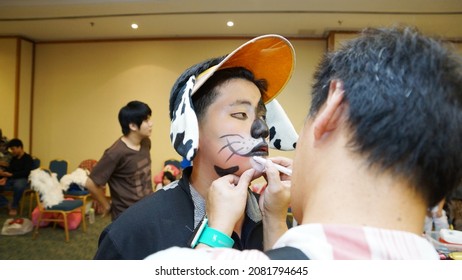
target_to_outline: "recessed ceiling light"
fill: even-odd
[[[228,27],[230,27],[234,26],[234,22],[232,21],[228,21],[227,24]]]
[[[132,30],[133,29],[138,29],[139,26],[137,25],[139,24],[133,23],[131,25]]]

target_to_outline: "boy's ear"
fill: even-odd
[[[130,130],[133,131],[137,131],[139,129],[137,125],[134,123],[130,123],[129,126]]]
[[[320,140],[325,134],[330,132],[337,128],[343,111],[342,100],[343,102],[344,94],[343,85],[342,81],[336,79],[331,81],[329,88],[328,97],[325,105],[321,108],[314,121],[314,134],[315,140]]]

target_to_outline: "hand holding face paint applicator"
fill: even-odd
[[[264,248],[268,249],[271,248],[275,241],[287,230],[286,217],[290,202],[291,170],[292,164],[292,160],[284,157],[276,157],[269,159],[256,156],[250,157],[250,162],[253,168],[259,173],[265,173],[266,185],[257,192],[260,193],[259,202],[259,207],[262,214],[264,227]]]
[[[255,156],[253,156],[250,160],[250,162],[253,168],[258,171],[261,172],[265,172],[265,165],[267,161],[267,159],[261,157]],[[292,174],[292,170],[288,168],[273,162],[273,163],[278,171],[289,176],[293,175]]]

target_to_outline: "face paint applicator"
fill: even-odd
[[[252,166],[255,170],[260,172],[264,172],[267,159],[260,157],[257,156],[253,156],[250,161],[250,162]],[[287,175],[290,176],[292,175],[292,170],[278,164],[274,163],[273,163],[278,171]]]

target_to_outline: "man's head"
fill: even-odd
[[[119,122],[121,126],[123,135],[127,135],[133,130],[139,130],[144,136],[149,137],[151,128],[150,119],[152,112],[149,106],[143,102],[137,101],[131,101],[125,106],[120,109],[118,116]],[[144,122],[147,124],[143,126]]]
[[[12,139],[8,142],[8,147],[10,150],[13,156],[18,156],[22,154],[23,152],[23,144],[21,140],[16,138]]]
[[[265,103],[270,102],[281,90],[290,78],[293,69],[294,59],[294,50],[288,41],[278,35],[267,35],[252,40],[244,44],[227,56],[207,60],[189,68],[179,77],[172,89],[170,100],[170,115],[172,122],[171,137],[172,143],[179,154],[186,158],[191,159],[195,157],[197,152],[199,158],[207,158],[210,163],[214,165],[216,173],[220,175],[234,173],[238,174],[250,166],[249,157],[253,155],[267,156],[268,151],[266,139],[269,133],[265,120],[266,116],[266,110]],[[199,162],[196,157],[195,165]],[[240,165],[244,162],[246,166]]]
[[[460,58],[436,40],[428,38],[409,28],[399,29],[365,30],[359,38],[349,41],[339,50],[325,56],[316,71],[312,95],[312,103],[307,124],[316,122],[323,127],[323,131],[330,131],[329,122],[320,123],[318,119],[322,118],[331,104],[339,103],[338,114],[344,117],[348,143],[345,148],[351,153],[360,157],[370,169],[404,179],[412,189],[428,206],[434,205],[450,192],[462,179],[462,157],[460,150],[462,138],[462,66]],[[299,145],[306,140],[300,138]],[[343,90],[335,90],[339,86]]]

